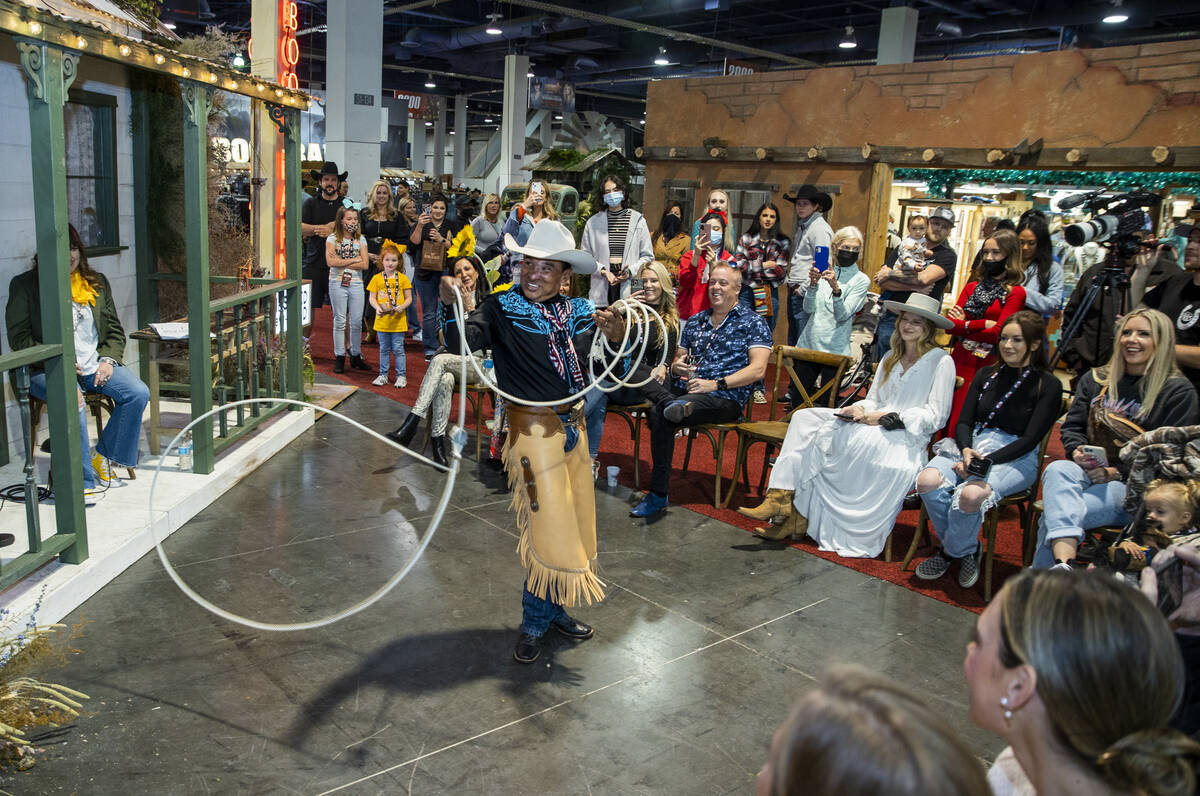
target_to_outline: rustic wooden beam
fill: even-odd
[[[988,149],[939,147],[898,147],[871,144],[870,159],[864,158],[862,145],[846,147],[764,147],[758,146],[728,147],[724,160],[755,163],[767,160],[777,163],[813,163],[862,165],[875,161],[886,162],[895,167],[1006,168],[1017,158],[1004,158],[1008,150],[999,149],[999,162],[988,162]],[[1020,159],[1020,169],[1067,170],[1080,167],[1090,170],[1158,170],[1172,168],[1183,171],[1200,169],[1200,147],[1164,147],[1144,147],[1110,148],[1087,151],[1087,159],[1072,163],[1067,154],[1079,148],[1045,148]],[[650,147],[642,147],[644,160],[713,160],[710,151],[698,147]],[[767,154],[760,158],[760,150]]]
[[[709,149],[709,156],[715,159],[723,159],[727,157],[728,153],[728,148],[719,146],[714,146]]]
[[[1073,148],[1066,153],[1065,158],[1068,163],[1072,165],[1082,165],[1086,163],[1090,154],[1087,149],[1077,148]]]
[[[894,170],[890,164],[881,162],[872,165],[872,178],[868,196],[867,224],[864,232],[866,239],[863,243],[863,251],[858,266],[869,276],[873,276],[883,262],[886,251],[888,228],[888,215]]]

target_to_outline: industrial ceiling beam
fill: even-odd
[[[803,67],[817,67],[816,63],[807,59],[797,58],[780,53],[660,27],[545,2],[541,0],[502,0],[507,4],[520,6],[553,14],[585,20],[597,24],[610,25],[652,34],[675,41],[684,40],[743,54]]]

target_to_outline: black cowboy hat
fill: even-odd
[[[333,175],[337,177],[339,182],[345,181],[348,176],[348,172],[339,172],[336,163],[331,161],[326,161],[319,172],[316,170],[310,170],[310,174],[314,180],[319,181],[322,176],[327,175]]]
[[[822,213],[828,212],[831,208],[833,203],[832,197],[827,193],[820,191],[812,184],[805,184],[800,187],[794,196],[784,194],[783,199],[793,203],[801,199],[805,199],[814,203]]]

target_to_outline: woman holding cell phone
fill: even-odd
[[[1156,428],[1191,425],[1197,422],[1197,394],[1191,383],[1180,372],[1176,364],[1174,326],[1166,314],[1142,307],[1125,315],[1117,325],[1114,350],[1106,366],[1086,371],[1077,383],[1074,399],[1060,430],[1067,459],[1047,465],[1042,480],[1044,512],[1039,523],[1038,544],[1032,566],[1070,568],[1086,529],[1127,523],[1130,517],[1124,506],[1126,472],[1118,450],[1131,438]]]
[[[725,212],[718,210],[707,212],[700,222],[700,233],[696,240],[696,247],[684,254],[680,262],[677,301],[680,319],[684,320],[711,307],[708,293],[709,272],[718,261],[732,261],[732,255],[725,247],[727,222]]]
[[[981,546],[977,538],[986,512],[1007,496],[1029,488],[1037,474],[1040,441],[1050,432],[1060,411],[1062,387],[1048,367],[1044,349],[1045,323],[1039,314],[1024,310],[1009,317],[1001,328],[998,345],[1000,362],[977,373],[969,389],[952,436],[935,445],[937,454],[917,477],[917,489],[942,546],[916,568],[916,576],[929,581],[942,577],[955,562],[959,562],[958,581],[962,588],[971,588],[978,581]]]

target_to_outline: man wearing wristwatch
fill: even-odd
[[[741,271],[722,262],[711,268],[707,289],[711,307],[690,317],[681,332],[671,369],[676,381],[672,387],[654,382],[640,389],[653,391],[646,396],[654,405],[648,416],[651,433],[652,471],[650,492],[629,514],[634,517],[650,517],[665,510],[677,428],[684,426],[731,422],[740,418],[753,386],[763,378],[772,344],[771,332],[760,315],[738,302],[741,285]]]

